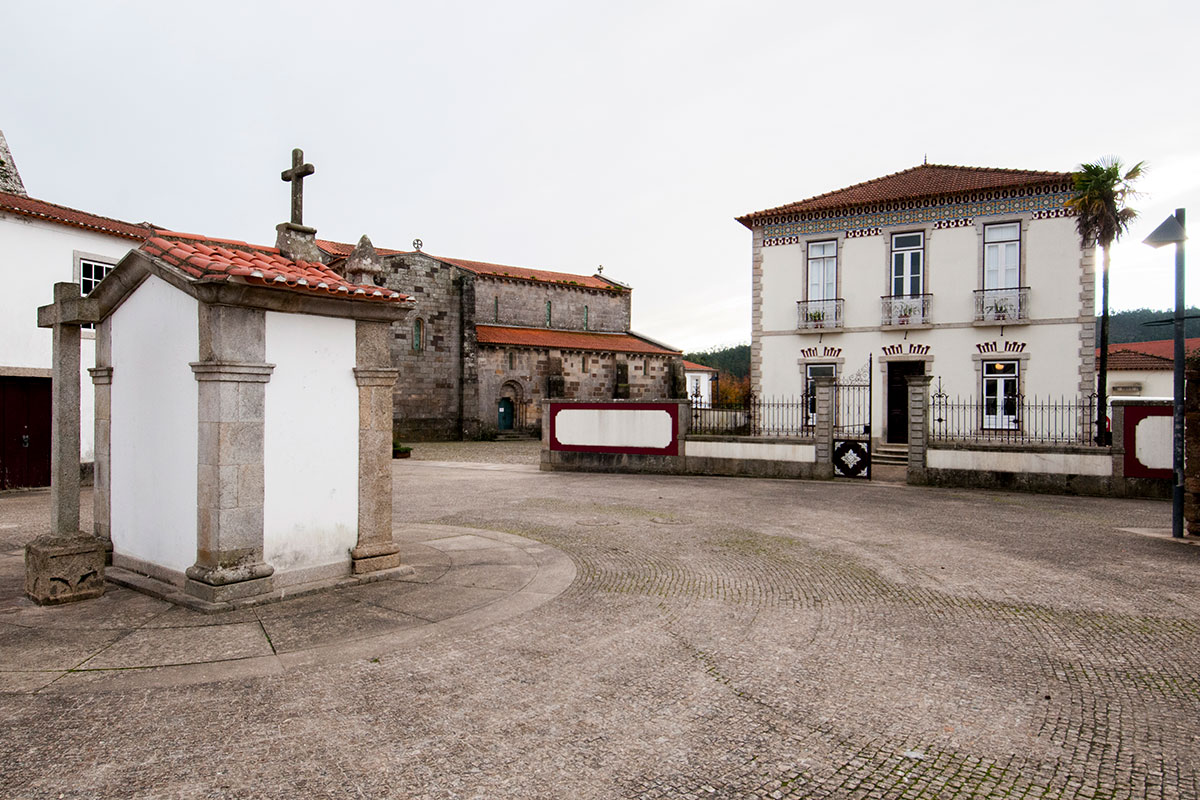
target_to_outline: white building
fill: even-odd
[[[1095,367],[1093,250],[1081,247],[1073,219],[1063,206],[1072,188],[1070,173],[924,165],[860,184],[738,218],[753,234],[752,391],[762,398],[801,395],[812,378],[821,375],[866,380],[869,360],[873,363],[871,433],[875,442],[907,443],[906,377],[917,373],[933,376],[933,392],[982,399],[981,429],[1019,426],[1014,410],[1018,397],[1078,397],[1093,392]]]
[[[49,471],[51,331],[37,328],[37,308],[51,301],[54,283],[76,281],[86,294],[126,253],[153,233],[148,226],[131,224],[31,198],[18,191],[4,191],[0,193],[0,277],[6,290],[0,296],[0,410],[0,488],[48,485]],[[93,460],[91,392],[86,392],[81,414],[81,457],[86,463]],[[84,370],[94,364],[94,331],[85,329],[81,363]],[[21,189],[9,173],[5,189]],[[8,155],[0,137],[0,162]],[[87,373],[80,376],[84,386],[91,385]]]
[[[718,378],[718,369],[685,360],[683,362],[685,374],[687,396],[694,407],[708,407],[712,405]]]

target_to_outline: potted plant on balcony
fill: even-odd
[[[988,306],[987,311],[991,319],[1000,320],[1006,320],[1010,314],[1011,306],[1008,301],[997,300]]]
[[[897,323],[901,325],[905,325],[909,324],[911,316],[917,312],[917,307],[909,303],[901,303],[897,308]]]
[[[809,323],[809,327],[816,328],[823,328],[825,316],[825,311],[817,309],[819,310],[811,310],[807,312],[807,319]]]

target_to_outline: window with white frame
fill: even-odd
[[[808,301],[836,300],[837,286],[837,241],[826,241],[824,242],[812,242],[808,244],[807,270],[808,274]]]
[[[815,363],[805,365],[805,397],[807,424],[815,426],[816,418],[816,406],[815,377],[836,377],[836,364],[827,364]]]
[[[924,265],[924,234],[920,232],[895,234],[892,237],[892,259],[891,294],[895,297],[917,297],[924,293],[923,269]]]
[[[1020,286],[1020,223],[1004,223],[984,226],[984,289],[1014,289]]]
[[[1018,361],[984,361],[982,365],[983,395],[983,428],[988,429],[1014,429],[1019,427],[1020,389],[1020,367]]]
[[[114,265],[88,259],[80,258],[80,286],[82,295],[87,296],[106,275],[114,269]]]

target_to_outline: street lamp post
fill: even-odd
[[[1184,326],[1185,242],[1186,238],[1185,209],[1180,208],[1143,241],[1154,249],[1169,244],[1175,244],[1174,366],[1173,465],[1174,478],[1173,497],[1172,536],[1180,539],[1184,534],[1183,514],[1184,502]]]

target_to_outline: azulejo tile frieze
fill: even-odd
[[[763,226],[763,246],[794,244],[811,235],[846,232],[847,236],[879,235],[880,229],[893,226],[932,223],[938,228],[960,227],[974,224],[974,218],[978,217],[1031,212],[1037,220],[1071,215],[1065,204],[1072,191],[1066,184],[1001,191],[985,191],[949,198],[936,198],[870,205],[856,208],[795,213],[768,218]]]

